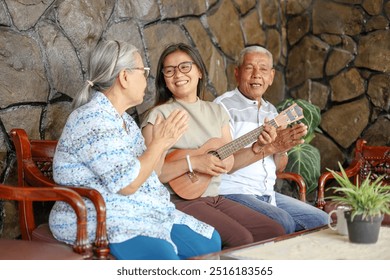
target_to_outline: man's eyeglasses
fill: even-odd
[[[136,67],[128,69],[131,71],[132,70],[140,70],[144,72],[145,73],[143,73],[146,79],[148,78],[150,71],[150,67]]]
[[[185,74],[190,72],[192,68],[192,64],[195,62],[189,61],[185,62],[183,62],[179,64],[176,66],[169,66],[163,67],[162,72],[165,77],[169,78],[174,76],[176,72],[176,67],[181,73]]]

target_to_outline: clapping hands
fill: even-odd
[[[176,109],[165,119],[160,115],[157,116],[155,123],[153,127],[153,141],[155,141],[165,149],[163,150],[167,150],[173,146],[185,132],[188,128],[188,115],[186,111]]]

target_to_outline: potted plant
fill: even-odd
[[[378,239],[379,231],[384,214],[390,214],[390,186],[382,185],[383,176],[371,181],[369,174],[359,185],[359,180],[357,179],[355,184],[351,181],[339,162],[340,172],[336,172],[328,169],[333,175],[339,186],[331,187],[334,191],[334,195],[328,197],[335,203],[349,207],[351,209],[344,212],[347,221],[349,240],[354,243],[376,243]]]

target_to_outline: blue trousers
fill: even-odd
[[[262,196],[246,194],[235,194],[223,195],[227,198],[237,202],[246,206],[271,218],[281,224],[287,233],[291,233],[305,229],[309,229],[327,224],[328,220],[328,214],[325,212],[313,206],[292,197],[278,193],[275,194],[277,207],[276,207],[268,202],[269,196]]]
[[[174,260],[185,259],[196,256],[221,251],[221,239],[218,232],[214,230],[211,240],[191,230],[188,226],[175,224],[172,229],[171,234],[171,238],[178,250],[178,255],[175,251],[173,246],[168,242],[161,239],[143,236],[138,236],[120,243],[112,243],[109,245],[111,253],[116,259],[129,260]]]

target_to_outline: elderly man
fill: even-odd
[[[278,129],[277,137],[273,143],[262,146],[257,141],[251,146],[254,156],[245,158],[250,164],[243,168],[233,170],[223,175],[220,187],[220,194],[268,216],[283,225],[287,233],[313,228],[327,223],[328,215],[324,212],[308,204],[288,196],[275,192],[274,187],[276,179],[276,171],[283,171],[288,161],[287,151],[296,145],[303,143],[302,137],[307,134],[307,127],[301,123],[289,128],[283,127]],[[276,108],[270,103],[263,99],[264,94],[273,81],[275,73],[272,55],[267,49],[259,46],[253,46],[243,49],[240,53],[235,71],[235,75],[237,83],[237,88],[218,97],[214,101],[224,107],[230,116],[231,135],[235,139],[253,130],[266,122],[275,118],[278,114]],[[234,154],[235,158],[242,157],[241,150]]]

